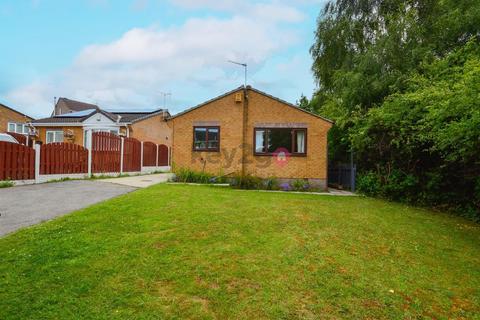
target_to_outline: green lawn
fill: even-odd
[[[0,319],[67,319],[78,318],[101,319],[155,319],[160,318],[225,319],[328,319],[349,318],[353,319],[476,318],[480,312],[480,226],[455,217],[397,204],[362,197],[338,197],[245,191],[203,186],[159,185],[105,202],[48,223],[21,231],[0,240]]]

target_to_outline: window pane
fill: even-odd
[[[197,149],[205,149],[206,147],[207,129],[205,128],[195,128],[194,139],[194,148]]]
[[[55,142],[63,142],[64,136],[63,131],[56,131],[55,134]]]
[[[9,123],[8,126],[8,131],[11,132],[15,132],[15,123]]]
[[[265,153],[265,148],[264,144],[265,140],[265,130],[256,130],[255,133],[255,152],[260,153]]]
[[[23,128],[23,133],[25,134],[29,134],[29,129],[27,125],[24,125]]]
[[[219,145],[219,132],[218,128],[209,128],[208,131],[208,148],[211,149],[217,149]]]
[[[23,125],[21,124],[16,124],[16,131],[14,132],[19,133],[21,133],[19,134],[23,133]]]
[[[46,143],[52,143],[54,140],[54,132],[50,131],[47,131],[46,136]]]
[[[268,130],[268,153],[272,153],[276,152],[279,148],[285,149],[291,153],[292,151],[292,130],[287,128],[276,128]]]
[[[296,130],[295,133],[296,133],[295,148],[294,152],[299,153],[305,153],[305,131],[303,130]]]

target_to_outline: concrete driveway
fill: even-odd
[[[84,180],[71,181],[24,186],[0,189],[0,237],[12,232],[18,229],[45,221],[114,197],[136,190],[135,187],[104,182]]]
[[[99,180],[99,182],[111,183],[139,188],[145,188],[156,184],[163,183],[167,182],[175,176],[171,173],[161,173],[159,174],[155,174],[134,176],[106,179]]]

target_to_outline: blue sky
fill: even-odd
[[[316,20],[322,8],[324,0],[266,0],[262,1],[234,0],[217,1],[213,0],[83,0],[73,1],[39,0],[1,0],[0,5],[0,102],[36,117],[47,116],[51,111],[54,97],[67,97],[97,104],[106,109],[137,110],[155,109],[163,106],[163,92],[172,92],[166,104],[173,114],[230,90],[243,84],[243,69],[227,62],[233,60],[249,63],[249,84],[293,103],[303,94],[310,96],[316,87],[310,71],[311,61],[308,50],[313,41]]]

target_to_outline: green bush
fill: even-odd
[[[292,187],[294,191],[308,191],[310,188],[309,182],[303,179],[296,179],[291,183],[291,187]]]
[[[237,175],[231,179],[230,185],[235,188],[242,189],[252,190],[253,189],[262,189],[263,183],[262,179],[258,177],[255,177],[251,175]]]
[[[177,182],[190,183],[199,183],[204,184],[213,183],[214,181],[214,175],[208,173],[202,172],[198,172],[188,169],[184,168],[180,168],[180,169],[175,170],[175,181]]]
[[[279,183],[277,179],[273,177],[272,177],[265,179],[263,182],[263,189],[268,190],[279,190]]]
[[[12,187],[14,186],[14,182],[9,180],[5,180],[7,181],[0,181],[0,188],[5,188]]]

